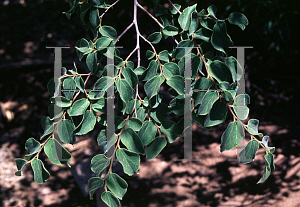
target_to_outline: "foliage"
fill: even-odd
[[[227,32],[226,21],[239,27],[244,30],[248,24],[247,18],[242,14],[237,12],[231,13],[227,19],[218,19],[216,6],[212,5],[205,10],[197,11],[197,3],[182,10],[180,5],[171,3],[170,9],[165,9],[159,0],[153,0],[155,17],[134,0],[134,20],[121,34],[112,27],[107,25],[102,25],[102,19],[107,11],[113,7],[118,1],[109,6],[104,0],[69,0],[70,10],[63,13],[69,18],[76,12],[82,25],[87,30],[91,30],[94,36],[92,40],[81,39],[77,41],[76,48],[79,59],[85,61],[90,72],[89,74],[80,74],[74,63],[74,68],[67,70],[63,68],[63,75],[56,81],[61,81],[64,91],[62,96],[58,96],[53,79],[48,82],[48,89],[51,95],[49,110],[50,116],[44,117],[41,122],[44,131],[39,140],[47,139],[42,143],[33,138],[29,138],[26,143],[26,150],[30,153],[23,159],[16,159],[17,170],[16,175],[20,176],[25,165],[31,163],[34,173],[34,180],[38,183],[43,183],[49,179],[50,175],[39,158],[42,149],[53,164],[69,164],[71,155],[59,142],[74,144],[76,140],[76,135],[84,135],[95,129],[96,125],[107,126],[106,119],[106,101],[105,95],[110,87],[115,86],[116,108],[121,116],[115,116],[115,134],[111,142],[107,142],[105,130],[101,130],[97,138],[98,145],[103,149],[104,153],[95,156],[91,162],[91,170],[97,175],[89,180],[88,187],[91,199],[96,189],[104,185],[105,191],[100,198],[109,206],[120,206],[120,202],[125,194],[128,186],[125,180],[118,175],[112,172],[112,164],[115,156],[122,165],[124,172],[130,176],[138,172],[140,161],[140,156],[145,155],[147,160],[155,158],[163,149],[169,140],[170,144],[177,138],[184,134],[183,118],[178,123],[167,119],[172,113],[180,116],[184,114],[184,101],[185,95],[190,94],[192,98],[191,108],[192,112],[192,119],[198,123],[204,128],[210,128],[224,122],[229,111],[233,118],[221,138],[220,152],[232,149],[244,138],[244,129],[250,134],[251,139],[238,156],[239,162],[244,164],[252,162],[260,145],[266,150],[265,161],[265,170],[262,177],[257,183],[264,182],[274,170],[274,147],[268,147],[268,136],[264,136],[258,132],[259,121],[251,118],[246,125],[243,120],[247,119],[249,112],[250,97],[246,94],[237,94],[238,82],[241,77],[240,65],[234,57],[228,55],[233,42]],[[136,29],[136,36],[137,40],[135,49],[124,60],[120,55],[120,51],[114,47],[123,34],[133,25]],[[137,22],[137,8],[141,9],[157,22],[161,29],[149,35],[147,39],[140,34]],[[185,79],[184,75],[186,54],[183,48],[194,47],[191,52],[191,93],[185,91]],[[144,67],[140,65],[140,38],[148,43],[152,49],[147,51],[146,55],[150,62],[148,66]],[[177,45],[172,51],[164,50],[157,52],[153,44],[158,44],[166,38],[172,38]],[[160,88],[163,84],[169,87],[168,93],[173,97],[168,106],[162,102],[163,97],[160,93]],[[92,90],[88,92],[85,86],[91,75],[98,77]],[[114,55],[114,66],[103,66],[112,51]],[[138,59],[136,64],[129,60],[136,51]],[[106,154],[116,143],[116,147],[111,158]],[[143,83],[145,97],[138,89],[138,83]],[[114,78],[108,76],[108,69],[114,68]],[[58,114],[54,114],[54,107],[63,111]],[[57,129],[59,141],[53,137]],[[108,171],[104,178],[100,177],[107,168]],[[101,9],[105,9],[100,16]],[[80,93],[85,96],[79,98]],[[81,91],[75,93],[76,89]]]

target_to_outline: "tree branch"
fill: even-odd
[[[169,0],[169,2],[175,9],[180,15],[181,13],[177,8],[171,1],[172,0]]]
[[[124,31],[120,34],[114,43],[115,45],[123,35],[134,25],[133,21]]]
[[[117,3],[120,1],[118,0],[117,0],[112,4],[101,14],[100,18],[102,21],[102,17],[107,13],[107,11]]]

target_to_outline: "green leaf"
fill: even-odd
[[[101,178],[97,177],[91,177],[88,182],[88,189],[91,201],[92,199],[93,201],[93,196],[94,192],[104,184],[104,182]]]
[[[134,89],[138,83],[138,78],[136,74],[135,74],[131,68],[125,67],[127,68],[123,68],[121,72],[124,77],[132,87]]]
[[[195,32],[193,37],[195,38],[193,39],[199,39],[203,40],[207,42],[210,42],[210,39],[212,34],[211,30],[205,28],[201,28]]]
[[[140,80],[147,81],[154,77],[156,75],[159,65],[158,61],[154,60],[152,60],[149,64],[148,68],[144,72],[140,78]]]
[[[208,66],[208,70],[210,75],[218,81],[218,83],[225,81],[227,82],[231,82],[231,78],[232,76],[230,71],[228,67],[222,62],[218,60],[214,60],[216,61],[212,61]]]
[[[178,28],[172,25],[169,25],[165,27],[164,28],[162,31],[163,34],[167,36],[173,36],[177,35],[179,30],[178,29]]]
[[[104,36],[110,37],[111,38],[115,41],[116,40],[118,36],[116,31],[113,27],[109,26],[103,26],[99,28],[99,32]]]
[[[134,91],[131,86],[128,82],[127,80],[118,78],[116,80],[117,91],[118,89],[120,96],[122,100],[126,103],[134,97]]]
[[[226,24],[227,23],[218,21],[214,26],[213,31],[213,33],[211,37],[211,43],[213,47],[217,50],[225,53],[226,54],[228,53],[230,49],[229,46],[233,46],[233,43],[229,35],[227,33]]]
[[[26,142],[25,144],[25,148],[29,153],[31,155],[37,153],[41,148],[41,144],[33,138],[29,138]]]
[[[162,5],[158,4],[159,5],[156,5],[154,9],[155,15],[156,16],[160,16],[165,14],[166,13],[165,9]]]
[[[207,10],[210,16],[211,16],[216,19],[218,19],[216,17],[217,7],[214,5],[212,5],[208,7]]]
[[[241,66],[238,62],[236,58],[232,56],[229,57],[225,59],[225,63],[231,72],[232,76],[232,79],[234,82],[239,81],[242,76],[243,72],[243,70]]]
[[[173,121],[169,120],[166,120],[162,122],[161,128],[160,128],[162,133],[164,133],[167,137],[169,142],[172,143],[177,137],[181,136],[180,128],[179,128],[178,124]]]
[[[157,129],[155,125],[154,125],[152,121],[145,121],[143,124],[141,129],[138,134],[141,140],[143,145],[147,145],[154,140],[156,133]]]
[[[171,7],[170,12],[172,12],[170,13],[174,15],[178,13],[176,9],[172,6]],[[181,5],[175,3],[174,5],[180,12]]]
[[[23,159],[18,158],[16,159],[15,160],[15,161],[18,171],[15,172],[16,177],[17,176],[21,176],[21,174],[22,176],[21,171],[27,163],[27,161]]]
[[[139,154],[144,154],[144,148],[141,140],[138,134],[137,134],[130,128],[126,128],[128,129],[124,129],[121,135],[121,140],[124,145],[128,148],[128,150],[135,152]]]
[[[185,89],[184,79],[183,77],[179,75],[174,75],[176,76],[171,77],[166,83],[171,87],[180,95],[184,95],[185,93],[184,87]]]
[[[127,114],[131,114],[133,112],[134,108],[135,101],[136,101],[136,105],[135,108],[138,109],[140,107],[141,103],[138,99],[137,101],[134,99],[130,101],[126,104],[125,113]]]
[[[227,128],[223,134],[221,138],[221,147],[220,145],[221,152],[226,151],[224,150],[229,150],[235,147],[239,144],[244,137],[244,129],[242,123],[241,123],[238,121],[234,121],[229,124]]]
[[[162,103],[161,103],[155,108],[152,107],[151,111],[150,109],[150,115],[156,122],[160,123],[166,119],[168,117],[170,110],[166,104]]]
[[[256,183],[258,184],[265,181],[275,169],[274,162],[274,158],[273,154],[268,153],[264,156],[265,160],[265,167],[264,172],[262,178]]]
[[[248,109],[247,105],[250,104],[250,98],[248,94],[239,94],[234,100],[233,107],[234,111],[239,119],[241,120],[245,120],[248,116],[249,112],[249,107]]]
[[[122,199],[126,192],[128,187],[128,185],[125,180],[118,175],[114,173],[110,173],[108,176],[107,181],[107,186],[109,189],[117,198]]]
[[[125,173],[130,176],[131,176],[134,174],[136,174],[139,168],[140,162],[140,156],[136,153],[130,151],[122,148],[121,148],[117,150],[116,154],[118,161],[122,164],[124,172]]]
[[[149,99],[150,99],[154,96],[158,94],[160,87],[160,86],[164,81],[164,77],[162,75],[158,75],[156,76],[155,76],[149,80],[145,83],[144,88],[146,94]]]
[[[54,127],[53,126],[53,120],[52,122],[48,116],[47,117],[43,117],[41,120],[41,125],[44,131],[43,135],[40,138],[41,141],[44,137],[53,132]]]
[[[74,90],[76,89],[76,84],[75,80],[71,77],[68,77],[64,79],[63,84],[63,89],[66,90],[72,90],[70,91],[65,91],[63,92],[66,98],[70,99],[70,100],[72,99],[75,92]]]
[[[215,102],[211,110],[206,117],[205,121],[204,122],[204,127],[208,127],[217,125],[225,121],[227,114],[227,107],[225,103],[221,101],[216,101],[218,102]]]
[[[250,163],[255,160],[254,159],[257,151],[259,147],[259,143],[258,141],[253,139],[254,140],[250,140],[244,149],[240,152],[238,156],[239,160],[240,163],[245,164]]]
[[[113,40],[112,38],[104,36],[100,37],[102,38],[97,39],[96,44],[96,49],[99,50],[103,50],[110,45]]]
[[[74,116],[83,115],[85,112],[87,108],[90,104],[90,102],[85,98],[81,98],[83,99],[80,99],[74,102],[74,104],[68,109],[68,113],[70,116]]]
[[[213,91],[207,91],[202,100],[201,104],[198,110],[198,115],[205,115],[209,113],[213,105],[219,98],[219,96],[217,92]]]
[[[88,98],[91,100],[95,100],[99,99],[104,96],[104,95],[108,88],[112,86],[114,83],[114,79],[110,77],[106,76],[104,76],[97,80],[97,81],[94,86],[94,90],[90,91],[89,94]]]
[[[165,14],[160,16],[161,21],[163,22],[163,26],[165,27],[169,25],[174,25],[173,16],[173,15],[169,13],[165,13]],[[166,38],[167,38],[165,35],[163,36]]]
[[[116,134],[107,141],[106,132],[105,130],[101,130],[99,134],[98,133],[97,141],[98,145],[104,152],[105,153],[116,143],[118,136],[117,138]]]
[[[146,109],[142,107],[140,107],[137,111],[137,117],[139,120],[143,122],[144,121],[147,114],[147,109]]]
[[[198,71],[201,71],[202,70],[203,62],[201,58],[192,53],[191,55],[192,69],[192,79],[195,79],[198,73]],[[186,68],[185,63],[185,57],[182,57],[178,63],[179,69],[181,70],[179,70],[181,75],[184,76],[185,66]]]
[[[59,137],[62,142],[70,144],[74,144],[76,140],[76,136],[73,133],[75,126],[71,120],[64,119],[60,121],[57,126],[57,132]]]
[[[151,60],[153,57],[154,59],[155,53],[149,50],[146,51],[146,58],[147,56],[148,60]]]
[[[51,162],[52,163],[58,165],[64,164],[68,164],[71,158],[71,154],[55,139],[54,138],[50,138],[46,143],[44,146],[44,150],[46,154]]]
[[[98,68],[97,63],[98,59],[97,61],[97,54],[94,52],[90,53],[89,53],[86,59],[86,63],[88,67],[88,69],[93,73],[91,74],[95,74],[96,73]]]
[[[169,107],[171,107],[172,112],[177,115],[184,115],[184,99],[179,99],[175,98],[171,100],[169,104]]]
[[[194,86],[194,90],[207,90],[212,86],[213,81],[210,79],[202,77],[203,78],[198,79],[195,84]],[[198,106],[196,105],[201,104],[203,98],[206,93],[205,91],[196,92],[194,91],[193,95],[192,96],[194,100],[194,106]]]
[[[123,128],[125,124],[125,120],[122,118],[118,116],[115,116],[115,130],[122,129]]]
[[[216,21],[206,17],[202,17],[200,21],[201,26],[202,26],[207,29],[212,31],[216,22]]]
[[[188,33],[189,36],[193,34],[197,29],[199,25],[198,20],[199,19],[195,16],[192,16],[192,18],[191,23],[189,28]]]
[[[55,78],[57,79],[56,80],[58,84],[57,83],[57,87],[55,90],[55,82],[53,77],[47,84],[47,88],[52,98],[53,96],[55,97],[57,96],[59,91],[58,92],[60,84],[60,79]]]
[[[62,96],[59,96],[55,98],[55,104],[59,107],[70,107],[72,105],[72,101]]]
[[[130,128],[135,131],[139,131],[141,129],[142,125],[143,124],[141,120],[137,118],[132,117],[129,119],[128,120],[126,124],[127,127]],[[138,110],[137,113],[138,115]]]
[[[93,172],[99,177],[100,177],[102,173],[105,169],[105,168],[109,166],[110,162],[110,160],[103,154],[99,154],[97,155],[92,158],[90,167]]]
[[[106,112],[105,103],[105,97],[104,99],[103,97],[99,99],[94,102],[94,100],[91,104],[92,110],[99,113],[104,113]]]
[[[131,61],[127,61],[126,63],[126,67],[131,68],[129,69],[134,70],[134,63]]]
[[[165,51],[161,51],[158,56],[159,60],[166,62],[169,62],[169,54],[167,50],[163,50]]]
[[[165,146],[166,146],[167,142],[164,137],[159,137],[155,138],[148,146],[147,144],[146,151],[146,159],[148,160],[153,159],[162,151]]]
[[[193,41],[192,41],[188,39],[189,40],[184,40],[180,42],[179,43],[177,46],[178,47],[174,50],[173,50],[172,54],[172,58],[174,58],[178,60],[179,60],[183,57],[185,56],[185,48],[189,47],[193,47],[194,45]],[[181,47],[183,48],[180,48]]]
[[[164,75],[168,78],[166,79],[170,79],[172,76],[176,75],[180,75],[179,70],[179,68],[177,64],[173,62],[169,62],[165,64],[164,64],[162,68]]]
[[[92,27],[95,28],[99,27],[100,23],[99,13],[97,8],[91,8],[90,10],[89,19]]]
[[[84,91],[85,85],[84,87],[84,82],[81,76],[76,76],[75,79],[76,85],[79,90]]]
[[[234,12],[230,14],[228,18],[228,22],[231,24],[232,24],[239,26],[243,31],[245,28],[248,24],[248,20],[246,16],[244,14],[236,12]]]
[[[262,135],[262,134],[257,132],[259,131],[258,130],[259,120],[255,119],[251,119],[248,121],[248,125],[247,125],[249,133],[253,135],[259,135],[259,133],[261,137]]]
[[[74,129],[73,134],[76,135],[81,135],[86,134],[94,129],[94,127],[96,123],[96,118],[92,110],[86,110],[82,120],[80,124]]]
[[[50,177],[50,173],[46,170],[41,160],[35,158],[31,161],[31,165],[34,173],[34,181],[39,184],[45,183]]]
[[[188,7],[185,9],[183,11],[178,18],[178,22],[179,22],[181,28],[186,31],[189,29],[191,22],[192,17],[192,13],[196,11],[196,8],[197,4],[193,4],[195,5]]]
[[[76,11],[75,10],[79,3],[79,0],[71,0],[73,1],[69,1],[70,9],[69,11],[65,12],[62,13],[65,14],[68,19],[70,19],[72,14]]]
[[[270,153],[274,153],[275,149],[275,147],[270,147],[268,146],[268,142],[269,136],[264,136],[262,140],[262,144],[264,145],[266,149],[270,150]]]
[[[153,44],[156,44],[160,42],[162,38],[162,33],[160,32],[155,32],[150,35],[149,36],[147,39]]]
[[[110,207],[120,207],[120,202],[112,193],[108,191],[104,191],[101,196],[101,199]]]

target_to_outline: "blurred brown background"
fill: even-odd
[[[128,191],[122,201],[123,207],[146,206],[152,207],[195,206],[299,206],[300,184],[299,131],[300,117],[298,92],[300,76],[299,63],[299,3],[295,1],[266,1],[218,0],[210,1],[174,0],[173,3],[181,4],[183,8],[198,2],[197,11],[214,4],[218,7],[217,17],[225,19],[231,12],[242,12],[247,16],[250,23],[243,32],[236,26],[227,24],[228,32],[236,46],[251,46],[255,48],[246,50],[245,64],[246,90],[251,97],[250,118],[260,119],[260,131],[270,136],[270,146],[275,146],[275,171],[264,183],[256,185],[264,170],[264,151],[260,149],[253,163],[246,165],[227,161],[235,157],[235,151],[220,153],[220,138],[232,117],[228,116],[228,120],[210,131],[206,131],[193,124],[193,158],[203,160],[199,162],[177,162],[173,160],[183,157],[183,139],[177,139],[173,144],[169,144],[156,159],[149,161],[142,160],[139,174],[131,177],[122,175],[129,185]],[[1,0],[0,5],[0,100],[1,107],[0,126],[0,206],[96,206],[96,200],[90,201],[88,197],[84,197],[69,168],[64,166],[55,166],[45,161],[45,165],[52,177],[45,184],[39,185],[33,182],[33,171],[27,166],[22,177],[13,176],[16,169],[13,159],[23,157],[27,153],[24,148],[26,140],[31,137],[38,138],[42,132],[40,121],[42,117],[48,115],[47,108],[50,102],[46,84],[53,76],[54,58],[53,49],[46,49],[45,46],[71,46],[71,49],[63,49],[63,66],[70,69],[75,61],[83,73],[88,69],[84,64],[79,62],[74,47],[76,41],[83,37],[91,40],[91,34],[82,28],[78,17],[74,14],[69,21],[61,12],[69,10],[67,1],[51,0]],[[112,25],[120,34],[132,20],[132,1],[122,0],[104,16],[103,24]],[[77,143],[68,147],[74,157],[71,161],[72,166],[100,152],[96,142],[97,131],[86,136],[77,137]],[[147,17],[142,11],[138,10],[140,32],[146,36],[160,29],[155,22]],[[135,46],[135,35],[133,27],[117,44],[124,48],[121,52],[123,59]],[[156,47],[158,51],[172,47],[172,40],[167,40]],[[138,1],[153,13],[153,5],[151,0]],[[143,54],[150,47],[141,40]],[[169,6],[168,1],[161,0],[165,7]],[[142,65],[147,66],[148,62],[143,60]],[[42,160],[46,158],[45,154],[41,156]],[[231,55],[237,56],[233,50]]]

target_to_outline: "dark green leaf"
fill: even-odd
[[[227,82],[231,82],[231,78],[232,76],[230,71],[228,67],[222,62],[218,60],[214,60],[216,61],[212,61],[208,66],[208,70],[210,75],[218,81],[218,83],[225,81]]]
[[[85,98],[81,98],[83,99],[80,99],[74,102],[74,104],[68,109],[68,113],[70,116],[74,116],[83,115],[85,112],[87,108],[90,104],[90,102]]]
[[[249,133],[253,135],[257,135],[261,133],[258,133],[258,130],[259,120],[255,119],[251,119],[248,121],[248,125],[247,125]]]
[[[146,148],[146,158],[147,160],[154,159],[163,149],[166,145],[167,143],[164,137],[158,137],[154,139]]]
[[[169,104],[169,106],[170,106],[173,113],[177,115],[183,115],[184,113],[184,103],[185,105],[184,101],[185,103],[184,99],[179,99],[175,98],[171,100]]]
[[[84,82],[81,76],[76,76],[75,79],[76,85],[79,90],[84,91],[85,85],[84,87]]]
[[[129,119],[126,124],[127,127],[133,129],[135,131],[139,131],[141,129],[142,125],[142,121],[140,119],[136,118],[133,118],[133,117]],[[138,115],[138,110],[137,113]]]
[[[59,89],[60,83],[60,79],[57,79],[56,77],[56,82],[58,83],[57,86],[56,90],[55,87],[55,82],[53,77],[48,83],[47,86],[47,88],[52,98],[54,95],[54,97],[58,96]]]
[[[234,121],[229,124],[227,128],[223,134],[221,138],[221,144],[220,149],[221,147],[221,152],[226,151],[224,150],[229,150],[235,147],[239,144],[244,137],[244,129],[242,123],[241,123],[238,121]]]
[[[92,110],[99,113],[104,113],[106,112],[105,103],[105,98],[101,97],[103,98],[101,98],[94,102],[94,100],[91,104]]]
[[[202,77],[203,78],[198,79],[195,84],[194,89],[194,90],[207,90],[212,86],[212,82],[213,83],[211,79],[206,78]],[[192,96],[194,100],[194,106],[198,106],[196,105],[201,104],[203,98],[206,93],[206,91],[202,91],[198,92],[194,91],[194,92]]]
[[[171,5],[171,7],[170,12],[174,15],[178,13],[176,9]],[[180,12],[181,5],[175,3],[174,5]]]
[[[192,41],[188,39],[189,40],[184,40],[180,42],[179,43],[176,49],[174,50],[173,50],[172,54],[172,58],[176,58],[175,59],[179,60],[183,57],[185,56],[185,49],[187,49],[189,47],[193,47],[194,45],[193,41]],[[183,48],[180,48],[181,47]]]
[[[112,38],[105,36],[100,37],[102,38],[97,39],[96,44],[96,49],[98,50],[102,50],[109,46],[113,40]]]
[[[220,101],[216,101],[218,102],[215,102],[211,110],[208,114],[206,118],[204,123],[204,127],[208,127],[217,125],[225,121],[227,114],[227,107],[225,103]]]
[[[139,135],[134,132],[131,128],[126,128],[128,129],[124,129],[121,135],[121,140],[124,145],[128,148],[128,150],[135,152],[139,154],[144,154],[144,148],[140,138]]]
[[[150,109],[150,115],[156,122],[160,123],[166,119],[168,117],[170,110],[166,104],[162,103],[161,103],[155,108],[152,107],[151,111]]]
[[[207,91],[202,100],[201,104],[198,110],[198,115],[205,115],[209,113],[213,105],[219,98],[219,96],[217,92],[213,91]]]
[[[152,78],[145,83],[144,88],[146,94],[149,99],[150,99],[157,94],[158,94],[160,87],[160,86],[164,81],[164,77],[160,75],[159,75],[157,76],[156,76]]]
[[[180,128],[179,128],[178,124],[173,121],[169,120],[166,120],[162,122],[161,128],[160,128],[162,133],[164,133],[167,137],[169,142],[172,143],[177,137],[181,136]]]
[[[245,28],[248,24],[248,20],[244,14],[236,12],[234,12],[230,14],[228,18],[229,23],[239,26],[243,31]]]
[[[149,60],[150,60],[155,57],[155,53],[149,50],[146,51],[146,56],[148,59]]]
[[[100,23],[99,13],[97,8],[91,8],[90,11],[89,19],[92,27],[95,28],[99,27]]]
[[[44,137],[53,132],[54,127],[53,126],[53,121],[51,121],[49,117],[43,117],[41,120],[41,125],[44,131],[43,135],[40,138],[41,141]]]
[[[160,16],[165,14],[165,12],[166,14],[165,9],[162,5],[158,4],[159,5],[156,5],[154,9],[155,15],[156,16]]]
[[[114,79],[110,77],[106,76],[104,76],[97,80],[97,81],[94,86],[94,90],[90,91],[89,94],[88,98],[91,100],[97,100],[104,96],[104,95],[108,88],[112,86],[114,83]]]
[[[143,122],[144,121],[147,114],[147,109],[146,109],[142,107],[140,107],[137,111],[137,117],[139,120]]]
[[[165,51],[161,51],[158,56],[159,60],[166,62],[169,62],[169,54],[167,50],[163,50]]]
[[[132,87],[134,89],[138,83],[138,78],[136,74],[135,74],[131,68],[125,67],[127,68],[123,68],[121,72],[124,77]]]
[[[18,158],[16,159],[15,160],[15,161],[18,171],[15,172],[16,177],[17,176],[21,176],[21,174],[22,176],[21,171],[27,163],[27,161],[23,159]]]
[[[116,30],[112,27],[110,26],[103,26],[99,28],[99,32],[104,36],[110,37],[111,38],[115,41],[117,38],[118,37],[117,34]]]
[[[268,153],[264,156],[265,160],[265,167],[264,172],[262,177],[257,183],[257,184],[265,181],[275,169],[274,162],[274,158],[273,154]]]
[[[41,160],[35,158],[31,161],[31,165],[34,173],[34,181],[39,184],[45,183],[49,178],[50,177],[50,173],[46,170]]]
[[[108,140],[107,141],[106,132],[105,130],[101,130],[99,134],[98,133],[97,142],[99,147],[101,147],[101,148],[104,152],[105,154],[116,142],[118,137],[115,135]]]
[[[90,53],[89,53],[86,59],[86,63],[89,69],[92,73],[93,74],[95,74],[96,73],[98,68],[97,63],[98,59],[97,61],[97,54],[94,52]]]
[[[219,22],[219,21],[214,25],[213,32],[213,33],[211,37],[211,43],[213,47],[217,50],[225,53],[226,54],[228,53],[230,49],[229,46],[233,46],[233,43],[230,37],[227,33],[226,24],[225,22]]]
[[[185,89],[184,91],[185,86],[184,79],[183,77],[179,75],[174,75],[176,76],[171,77],[166,83],[176,91],[179,95],[184,95],[185,93]]]
[[[76,84],[75,80],[71,77],[68,77],[64,79],[63,84],[63,89],[66,90],[71,90],[69,91],[65,91],[63,92],[66,98],[70,99],[70,100],[72,99],[75,92],[74,90],[76,89]]]
[[[169,80],[172,76],[176,75],[180,75],[179,70],[179,68],[177,64],[173,62],[169,62],[169,63],[164,64],[162,68],[164,74]]]
[[[89,132],[93,130],[96,123],[96,118],[92,110],[86,110],[82,120],[80,124],[75,129],[73,132],[73,134],[77,135],[81,135],[86,134]]]
[[[255,160],[254,159],[257,151],[259,147],[259,143],[258,141],[253,139],[254,140],[250,140],[244,149],[240,152],[238,156],[239,160],[240,163],[245,164],[250,163]]]
[[[136,105],[135,108],[138,109],[140,107],[141,103],[138,99],[137,101],[134,99],[130,101],[126,104],[125,113],[127,114],[131,114],[133,112],[134,108],[134,105],[136,101]]]
[[[212,6],[209,6],[207,10],[210,16],[211,16],[216,19],[218,19],[216,17],[217,7],[214,5],[210,5]]]
[[[44,146],[44,150],[49,159],[52,163],[57,165],[64,164],[68,164],[71,158],[71,154],[55,139],[54,138],[50,138],[46,143]]]
[[[57,126],[57,132],[59,137],[62,142],[70,144],[74,144],[76,140],[76,136],[73,133],[75,126],[72,121],[65,119],[64,119],[60,121]]]
[[[234,82],[239,81],[242,76],[243,72],[241,65],[239,64],[235,57],[229,56],[231,57],[229,57],[225,59],[225,63],[231,72],[232,75],[232,79]]]
[[[216,22],[215,21],[211,19],[206,17],[202,17],[200,21],[201,26],[202,26],[207,29],[209,30],[213,30],[214,26]]]
[[[122,199],[126,192],[128,187],[128,185],[125,180],[118,175],[114,173],[110,173],[108,176],[107,181],[107,186],[109,189],[117,198]]]
[[[41,144],[33,138],[29,138],[26,142],[25,144],[25,148],[29,153],[31,155],[36,153],[40,150],[41,146]]]
[[[191,22],[192,17],[192,13],[196,11],[196,8],[197,4],[193,4],[195,5],[188,7],[185,9],[183,11],[180,15],[178,19],[178,21],[180,25],[181,28],[186,31],[189,29]]]
[[[92,158],[90,167],[93,172],[99,177],[100,177],[102,173],[106,168],[107,167],[109,166],[110,162],[110,160],[103,154],[99,154],[97,155]]]
[[[148,145],[155,137],[157,129],[155,125],[154,125],[152,121],[145,121],[143,124],[141,129],[138,134],[141,140],[143,145]]]
[[[120,202],[112,193],[108,191],[104,191],[101,196],[101,199],[110,207],[120,207]]]
[[[136,153],[132,152],[122,148],[121,148],[117,150],[116,154],[118,161],[122,164],[124,172],[125,173],[130,176],[131,176],[134,174],[136,174],[139,168],[140,162],[140,156]]]
[[[117,91],[118,89],[120,96],[122,100],[126,103],[134,97],[134,91],[131,86],[128,82],[127,80],[118,78],[116,80]]]
[[[193,16],[191,22],[188,32],[188,35],[192,35],[197,29],[199,25],[198,20],[199,19],[195,16]]]
[[[162,31],[163,34],[167,36],[174,36],[178,34],[178,28],[172,25],[169,25],[165,27]]]
[[[97,177],[91,177],[88,182],[88,189],[91,201],[93,198],[93,196],[94,192],[104,184],[104,182],[101,178]]]
[[[210,42],[210,39],[212,34],[211,30],[209,30],[205,28],[202,28],[197,31],[195,33],[193,37],[195,38],[193,39],[199,39],[203,40],[207,42]]]
[[[154,77],[156,75],[158,67],[159,67],[159,65],[158,61],[154,60],[152,60],[149,64],[148,68],[144,72],[140,78],[140,80],[147,81]]]
[[[72,105],[72,101],[62,96],[57,96],[55,99],[55,104],[59,107],[70,107]]]

